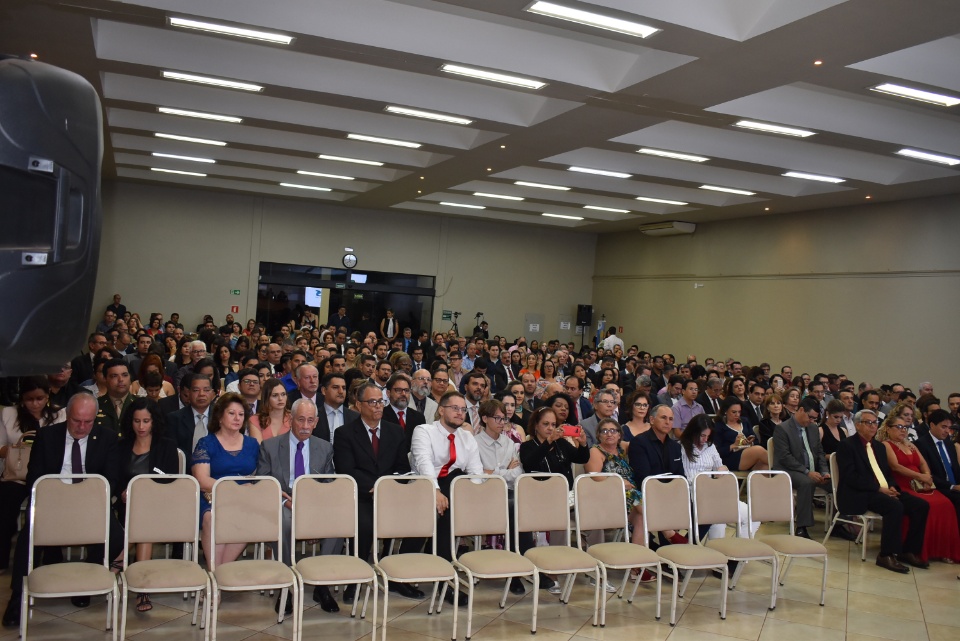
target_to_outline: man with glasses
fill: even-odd
[[[597,391],[594,400],[594,414],[583,420],[579,423],[586,435],[588,447],[594,447],[597,443],[596,429],[600,421],[607,418],[612,418],[615,410],[617,409],[617,401],[616,396],[612,391],[605,389],[601,389]]]
[[[410,442],[415,427],[428,422],[423,414],[410,406],[411,378],[403,372],[392,375],[386,386],[388,398],[388,404],[384,407],[383,419],[391,423],[399,424],[404,431],[407,441]]]
[[[188,373],[193,373],[196,364],[207,356],[206,344],[200,340],[195,340],[190,343],[190,356],[191,362],[178,370],[174,378],[174,385],[178,386],[181,379]]]
[[[412,374],[410,403],[412,407],[421,413],[428,421],[433,419],[436,412],[438,403],[431,398],[430,394],[432,387],[432,376],[428,370],[420,370]]]
[[[430,398],[439,403],[440,398],[449,391],[449,387],[450,381],[449,376],[444,365],[440,363],[436,363],[431,367],[432,371],[431,388]]]
[[[251,409],[251,415],[257,412],[261,388],[261,382],[256,370],[252,368],[243,368],[238,373],[238,391]]]
[[[78,386],[94,377],[94,360],[97,353],[107,346],[107,339],[104,333],[100,332],[93,332],[88,338],[88,353],[82,353],[74,358],[71,362],[72,369],[71,376],[71,380]]]
[[[854,418],[857,433],[841,441],[836,453],[839,469],[837,500],[839,511],[844,514],[863,514],[869,510],[882,516],[882,525],[880,551],[876,562],[879,567],[905,574],[910,572],[904,563],[920,567],[927,566],[920,559],[929,508],[928,503],[905,492],[901,492],[895,483],[888,464],[885,447],[874,439],[878,429],[879,422],[875,411],[863,409]],[[890,428],[905,429],[909,426],[902,418],[896,418]],[[905,540],[902,539],[903,520],[905,516],[910,520]]]

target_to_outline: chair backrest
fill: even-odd
[[[735,475],[730,472],[717,471],[715,472],[701,472],[695,476],[693,487],[694,530],[696,534],[695,539],[699,542],[699,525],[711,525],[723,523],[739,523],[739,486]]]
[[[182,474],[186,474],[186,456],[184,452],[178,448],[177,450],[178,464],[178,473],[182,475]]]
[[[794,530],[794,511],[792,485],[789,475],[785,471],[764,470],[751,472],[748,476],[748,521],[753,522],[789,522],[791,534]]]
[[[378,561],[376,540],[386,538],[429,538],[432,548],[432,553],[436,553],[436,491],[431,478],[423,476],[405,476],[401,477],[380,477],[374,485],[374,562]]]
[[[278,558],[282,558],[282,488],[275,478],[267,476],[232,476],[218,479],[213,486],[211,541],[215,544],[275,542],[278,546]],[[215,569],[213,559],[207,559],[211,570]]]
[[[766,445],[767,451],[768,469],[774,469],[775,455],[774,445],[775,441],[771,436]]]
[[[689,529],[691,525],[691,503],[688,483],[684,477],[676,475],[664,475],[646,477],[642,484],[642,488],[645,535],[644,541],[648,540],[646,533],[668,530],[682,530]]]
[[[188,475],[166,475],[153,474],[134,476],[128,485],[125,531],[126,549],[132,543],[193,543],[194,560],[197,560],[197,543],[199,523],[200,488],[196,479]]]
[[[627,514],[625,500],[625,486],[623,478],[619,474],[611,473],[584,474],[576,478],[574,483],[575,499],[575,519],[578,545],[582,542],[581,531],[616,529],[627,530]]]
[[[293,486],[293,502],[290,549],[295,549],[296,540],[356,538],[358,528],[357,517],[358,487],[355,479],[347,475],[327,474],[303,475],[297,478]],[[356,546],[353,546],[355,556],[357,552]]]
[[[109,545],[109,484],[102,475],[44,475],[37,480],[31,491],[28,571],[33,569],[34,546],[64,546],[98,544]],[[103,564],[107,567],[109,561],[105,559]]]
[[[453,480],[450,491],[451,529],[450,535],[454,538],[462,536],[493,535],[505,535],[509,540],[508,495],[506,481],[501,476],[479,475],[461,475]],[[504,549],[510,549],[508,543]],[[447,535],[441,531],[440,536]]]
[[[521,475],[516,479],[514,487],[515,535],[515,549],[519,550],[519,533],[538,531],[563,531],[565,535],[564,545],[570,546],[569,523],[569,487],[566,479],[563,475],[554,473],[531,473]]]
[[[839,484],[839,465],[835,453],[831,453],[828,457],[828,461],[831,480],[831,485],[834,499],[837,501]]]

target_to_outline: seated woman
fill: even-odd
[[[714,443],[725,466],[732,471],[743,471],[764,470],[768,469],[768,458],[766,448],[756,444],[756,437],[751,426],[740,422],[741,404],[737,396],[729,396],[721,403],[717,421],[714,427]]]
[[[583,469],[588,473],[595,473],[599,472],[619,474],[624,479],[626,507],[630,524],[633,529],[631,539],[633,543],[643,544],[643,523],[642,500],[640,490],[635,486],[633,472],[621,442],[621,428],[614,418],[604,418],[598,424],[596,430],[597,445],[590,449],[590,457]]]
[[[622,425],[622,439],[626,449],[633,439],[649,430],[651,426],[648,417],[650,406],[650,400],[646,393],[641,389],[633,392],[628,399],[626,406],[631,410],[630,419]]]
[[[844,412],[844,404],[840,401],[835,399],[828,402],[826,406],[821,424],[819,428],[821,443],[824,453],[827,456],[836,452],[841,441],[847,437],[847,433],[841,425]]]
[[[238,393],[226,393],[218,398],[213,408],[209,425],[209,434],[199,439],[193,454],[192,474],[198,480],[201,491],[201,543],[210,568],[210,559],[215,559],[216,566],[236,560],[246,547],[246,543],[218,544],[214,550],[210,537],[212,488],[217,479],[228,476],[248,476],[254,473],[258,464],[259,445],[256,439],[243,434],[243,429],[249,418],[249,408]]]
[[[515,396],[509,392],[501,392],[495,397],[502,405],[505,416],[507,420],[503,427],[503,434],[514,443],[515,448],[518,452],[520,444],[526,440],[526,435],[522,426],[515,421],[515,414],[517,406],[517,400]]]
[[[538,365],[538,359],[537,354],[531,352],[526,355],[525,360],[525,366],[519,370],[519,377],[526,373],[531,373],[538,381],[541,375]]]
[[[287,406],[287,392],[282,382],[278,379],[268,379],[262,386],[261,396],[257,413],[249,418],[249,434],[259,443],[266,439],[285,434],[291,430],[291,413]]]
[[[786,420],[787,416],[781,396],[777,393],[773,393],[765,398],[761,405],[763,417],[757,429],[760,445],[766,448],[769,440],[772,436],[777,425]]]
[[[792,387],[783,394],[784,414],[784,420],[785,420],[793,416],[798,410],[802,395],[801,390],[795,387]]]
[[[903,414],[896,416],[892,414],[884,420],[876,438],[884,444],[890,469],[901,492],[906,492],[927,502],[929,507],[923,546],[920,557],[923,562],[930,559],[960,562],[960,531],[955,508],[949,498],[935,490],[929,466],[915,445],[906,438],[910,424]],[[921,488],[915,489],[915,484]]]
[[[171,380],[165,376],[165,371],[161,357],[154,353],[149,353],[142,359],[137,376],[137,380],[132,383],[130,389],[130,393],[135,396],[143,397],[147,396],[145,385],[146,375],[150,372],[155,372],[162,377],[161,391],[159,396],[162,398],[175,395],[175,391]]]

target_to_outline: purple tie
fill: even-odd
[[[73,442],[71,457],[72,467],[72,474],[83,474],[83,466],[82,462],[80,442],[76,438]],[[79,479],[74,479],[72,483],[78,483]]]
[[[297,442],[297,450],[295,454],[294,469],[294,477],[295,479],[305,474],[305,469],[303,455],[303,451],[304,441]]]

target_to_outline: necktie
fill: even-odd
[[[719,406],[717,398],[713,398],[712,401],[713,408],[714,410],[714,414],[719,414]]]
[[[801,427],[800,430],[801,439],[804,445],[807,465],[809,471],[814,471],[814,457],[811,450],[806,430],[806,428]]]
[[[474,434],[478,433],[478,428],[481,424],[479,412],[479,408],[475,406],[470,412],[471,424],[473,428]],[[452,438],[451,443],[452,445]]]
[[[369,430],[371,434],[371,443],[373,451],[375,458],[379,458],[379,440],[377,432],[379,428],[375,428]]]
[[[398,414],[399,423],[401,427],[405,430],[406,427],[404,414],[404,410],[400,410]]]
[[[879,466],[874,452],[871,443],[867,443],[866,446],[867,457],[873,472],[879,484],[880,488],[888,488],[889,486]]]
[[[205,429],[204,422],[205,418],[205,414],[196,414],[195,431],[202,433]]]
[[[71,457],[72,467],[72,474],[84,474],[81,452],[80,441],[75,439],[73,442]],[[72,483],[78,483],[80,479],[74,479]]]
[[[579,404],[578,399],[573,399],[572,406],[572,415],[573,423],[578,425],[580,422],[579,417]]]
[[[951,464],[944,445],[944,441],[938,441],[938,449],[946,474],[948,480],[951,486],[956,484],[956,480],[952,468]]]
[[[450,467],[455,464],[457,456],[455,442],[455,434],[448,434],[449,446],[449,460],[441,469],[438,475],[438,478],[443,478],[448,476]]]
[[[305,474],[305,467],[303,453],[304,441],[297,442],[294,465],[294,480]]]
[[[114,401],[114,406],[117,417],[119,418],[122,412],[123,402],[122,398],[121,400]]]

